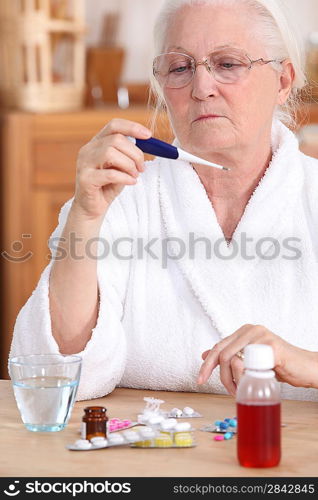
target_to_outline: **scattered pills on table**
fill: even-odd
[[[214,440],[217,441],[223,441],[224,439],[224,435],[216,435],[215,437],[214,435]]]

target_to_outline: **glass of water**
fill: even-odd
[[[80,378],[82,357],[74,355],[48,354],[37,354],[13,357],[9,361],[9,372],[13,385],[14,394],[23,422],[28,430],[50,432],[59,431],[65,428],[69,419],[75,399]]]

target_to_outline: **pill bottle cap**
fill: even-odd
[[[273,369],[275,365],[274,358],[274,353],[272,347],[268,345],[258,344],[248,344],[244,349],[244,366],[246,369],[257,370],[268,370]]]

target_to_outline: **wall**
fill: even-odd
[[[119,33],[119,44],[125,47],[127,54],[126,62],[123,74],[123,81],[132,82],[143,82],[147,80],[152,59],[152,31],[155,18],[165,0],[86,0],[86,14],[89,30],[87,41],[89,45],[97,44],[104,12],[119,10],[122,14],[122,20]],[[311,31],[318,31],[318,0],[284,0],[290,11],[290,17],[296,17],[299,30],[305,41]]]

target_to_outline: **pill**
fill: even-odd
[[[231,432],[226,432],[224,435],[224,439],[227,440],[231,439],[233,437],[233,433]]]
[[[160,415],[158,415],[151,417],[149,420],[149,424],[152,425],[156,425],[161,423],[164,419],[164,417]]]
[[[163,430],[167,430],[172,429],[177,425],[177,420],[173,418],[169,418],[162,421],[160,425]]]
[[[75,442],[75,446],[80,449],[84,450],[89,449],[93,446],[92,445],[88,440],[80,439]]]
[[[140,439],[140,437],[138,433],[134,431],[125,431],[124,435],[127,441],[131,442],[135,442],[139,440],[137,439]]]
[[[187,431],[191,429],[191,424],[188,422],[179,422],[181,423],[177,423],[175,427],[175,431],[178,432],[183,431]]]
[[[129,419],[126,419],[122,420],[122,421],[125,426],[129,426],[132,425],[132,421]]]
[[[145,427],[144,429],[140,429],[140,431],[139,432],[142,437],[145,438],[151,439],[152,438],[155,436],[155,433],[153,429],[149,427]]]
[[[222,421],[218,420],[214,422],[215,426],[219,427],[221,423],[221,422]]]
[[[193,439],[190,433],[185,432],[183,433],[177,433],[175,436],[175,444],[180,447],[183,446],[191,446],[193,443]]]
[[[161,434],[155,438],[155,445],[158,447],[169,447],[173,446],[173,442],[171,437],[167,434]]]
[[[194,411],[193,408],[189,407],[184,407],[183,409],[183,413],[188,416],[193,415]]]
[[[124,437],[118,434],[113,434],[113,435],[109,437],[109,444],[120,444],[124,443]]]
[[[236,426],[237,428],[237,420],[235,419],[231,419],[229,422],[229,424],[230,426],[235,428]]]
[[[91,443],[96,447],[96,446],[101,447],[106,447],[108,443],[107,439],[98,437],[96,437],[91,439]]]
[[[182,415],[182,410],[178,408],[173,408],[170,413],[171,416],[174,417],[180,418]]]
[[[229,423],[231,419],[229,418],[225,418],[224,421],[225,422]]]
[[[219,426],[221,430],[225,430],[228,429],[229,425],[228,423],[224,422],[220,422],[220,425]]]
[[[215,437],[214,435],[214,440],[217,441],[222,441],[224,440],[224,436],[222,435],[216,435]]]

